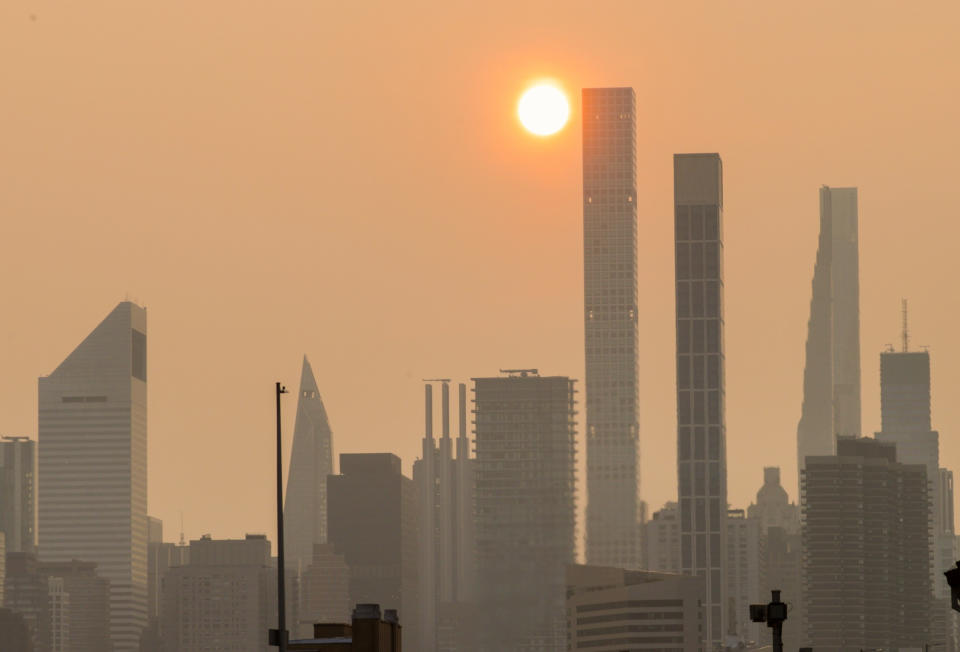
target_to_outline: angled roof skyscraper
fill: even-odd
[[[41,377],[38,384],[39,474],[39,545],[45,562],[67,562],[76,559],[97,563],[98,574],[110,581],[110,630],[114,652],[136,652],[147,614],[147,310],[129,301],[119,303],[49,376]]]
[[[312,563],[314,543],[325,543],[327,539],[327,476],[333,473],[332,434],[325,408],[319,392],[313,371],[308,359],[304,355],[290,465],[284,506],[285,532],[285,552],[290,563],[298,564],[304,569]]]

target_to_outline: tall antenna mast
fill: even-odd
[[[183,524],[183,513],[181,509],[180,514],[180,529],[179,546],[185,546],[185,540]]]
[[[908,304],[907,299],[902,299],[902,348],[903,352],[908,352],[909,346],[908,315]]]

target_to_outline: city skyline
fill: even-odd
[[[241,105],[210,133],[201,129],[225,104],[201,92],[195,121],[179,98],[215,79],[211,92],[234,99],[271,79],[254,63],[240,81],[225,75],[222,60],[201,48],[212,9],[182,35],[199,60],[191,70],[167,67],[117,29],[90,50],[86,62],[105,63],[119,46],[138,67],[111,69],[148,99],[128,98],[135,120],[113,120],[109,108],[124,95],[68,56],[104,13],[63,8],[77,32],[52,12],[27,29],[4,20],[2,36],[32,75],[13,74],[12,90],[37,101],[9,108],[23,135],[11,137],[4,210],[20,218],[12,235],[19,245],[1,265],[11,279],[42,259],[76,272],[38,270],[2,295],[9,315],[2,327],[9,348],[0,393],[4,434],[37,436],[33,379],[55,367],[80,333],[131,290],[153,311],[149,512],[176,528],[182,509],[187,537],[273,531],[272,477],[263,460],[271,451],[273,380],[294,387],[303,350],[321,367],[337,440],[335,452],[397,451],[407,473],[419,447],[419,379],[439,373],[460,378],[495,373],[499,366],[532,366],[582,379],[579,212],[577,106],[569,126],[550,143],[519,136],[509,108],[526,81],[545,73],[561,78],[571,99],[580,87],[627,84],[638,89],[638,195],[648,228],[638,258],[643,329],[639,336],[641,433],[645,433],[641,491],[652,512],[673,497],[672,386],[672,283],[669,260],[670,156],[677,151],[720,151],[726,164],[728,210],[738,218],[726,234],[738,250],[728,252],[729,460],[747,479],[731,479],[730,504],[746,505],[761,465],[779,465],[792,500],[796,500],[792,453],[797,423],[810,272],[817,241],[816,188],[826,182],[860,187],[863,431],[879,431],[879,376],[874,353],[896,339],[900,297],[913,300],[916,343],[935,347],[933,417],[941,433],[958,430],[960,412],[942,398],[960,377],[960,349],[947,327],[959,307],[952,295],[941,302],[936,279],[948,277],[954,225],[942,218],[958,200],[949,175],[956,136],[947,117],[956,98],[936,64],[956,51],[942,18],[878,9],[862,33],[850,34],[856,11],[839,7],[827,26],[813,7],[789,15],[774,7],[726,16],[711,7],[693,16],[671,9],[613,9],[623,25],[609,30],[569,7],[545,19],[522,13],[502,38],[516,38],[544,20],[544,40],[582,31],[589,59],[577,64],[556,45],[507,59],[457,56],[454,88],[386,117],[369,138],[336,108],[321,109],[311,87],[300,105],[301,81],[318,76],[312,63],[343,42],[313,46],[295,37],[294,24],[317,16],[304,8],[266,22],[290,38],[271,62],[311,61],[273,82],[274,102],[297,106],[288,131]],[[422,53],[401,48],[382,75],[366,62],[348,78],[321,65],[336,93],[367,92],[371,105],[410,88],[402,70],[426,62]],[[649,24],[682,25],[686,19],[702,32],[696,52],[680,53]],[[817,54],[834,65],[814,75],[796,59],[803,29],[816,29],[821,38]],[[721,34],[736,21],[777,27],[781,43],[771,43],[760,29],[735,48]],[[185,131],[183,143],[153,113],[152,92],[160,93]],[[143,42],[154,46],[176,22],[175,13],[161,9]],[[720,90],[731,102],[710,116],[686,100]],[[70,75],[103,93],[77,89],[81,102],[51,97],[41,87],[73,86]],[[328,137],[343,171],[311,166],[320,141]],[[436,191],[443,203],[474,197],[456,218],[422,203]],[[423,87],[447,79],[451,69],[437,61],[426,68]],[[960,447],[943,437],[941,464],[956,469]],[[225,18],[229,35],[248,28],[253,18],[241,11]],[[201,464],[228,441],[242,441],[212,470]],[[130,143],[141,143],[151,166],[129,165]],[[230,166],[243,141],[261,163]],[[295,407],[285,398],[285,439],[289,458]],[[401,173],[398,160],[423,167],[430,184]],[[358,9],[344,9],[337,19],[351,27],[369,17]],[[452,146],[425,139],[424,154],[404,158],[433,129]],[[751,442],[770,437],[772,451],[754,460]],[[775,297],[769,314],[755,315],[755,296]],[[223,506],[217,497],[226,487],[243,507]],[[378,18],[360,45],[386,34]],[[78,155],[87,148],[105,158],[101,167]],[[105,236],[84,252],[72,248],[92,235]],[[357,123],[378,125],[363,102]],[[304,174],[270,174],[278,159],[285,173],[302,166]],[[886,47],[894,25],[903,49]],[[377,91],[365,91],[351,80],[357,73]],[[286,311],[278,321],[260,316],[272,309]],[[761,46],[769,49],[763,62],[749,55]],[[37,46],[50,54],[49,62],[37,61]],[[767,250],[775,236],[790,246]],[[390,36],[375,51],[399,44]],[[255,38],[261,48],[277,37]],[[669,55],[671,79],[661,72]],[[265,218],[280,215],[278,230]],[[307,256],[318,266],[304,273]]]

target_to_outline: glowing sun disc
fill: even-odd
[[[554,134],[564,127],[569,117],[570,109],[566,96],[557,87],[547,84],[539,84],[528,89],[519,100],[517,112],[521,124],[531,133],[542,136]]]

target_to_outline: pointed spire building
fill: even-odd
[[[313,545],[327,542],[327,477],[333,473],[332,434],[325,408],[319,392],[313,371],[308,359],[304,356],[302,370],[289,473],[284,507],[286,556],[290,567],[306,569],[313,559]]]

